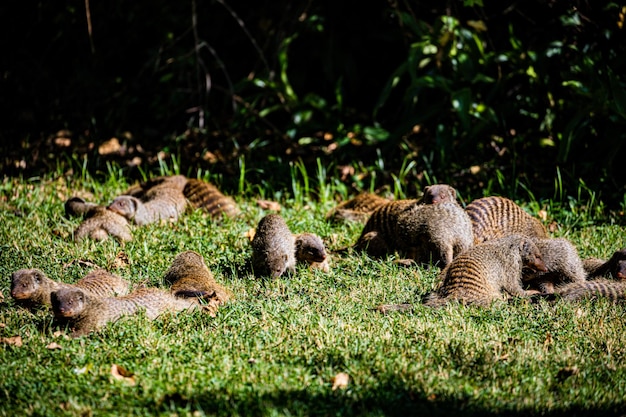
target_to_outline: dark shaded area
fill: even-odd
[[[376,188],[391,184],[393,177],[403,176],[410,194],[430,181],[449,182],[470,196],[481,196],[484,189],[513,196],[520,191],[517,181],[528,186],[537,198],[554,198],[557,171],[565,194],[576,195],[582,183],[615,210],[624,202],[626,172],[620,167],[626,158],[626,115],[624,9],[615,4],[596,5],[584,0],[566,3],[543,0],[498,2],[479,6],[455,1],[399,2],[262,1],[252,5],[242,0],[167,2],[99,2],[67,0],[59,2],[29,1],[0,5],[1,39],[0,113],[4,121],[0,133],[0,168],[5,175],[35,176],[53,170],[82,169],[86,157],[88,170],[95,174],[106,171],[108,162],[118,162],[131,178],[159,167],[159,159],[179,158],[183,173],[204,169],[224,176],[226,189],[233,188],[243,159],[249,172],[248,181],[271,184],[276,190],[288,184],[288,161],[301,161],[313,173],[318,159],[334,174],[345,165],[353,169],[341,178],[352,191],[368,186],[374,172]],[[100,148],[115,136],[118,145]]]

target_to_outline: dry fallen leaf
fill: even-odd
[[[251,228],[245,233],[245,237],[251,242],[253,240],[256,233],[256,229],[255,228]]]
[[[277,212],[281,211],[281,207],[279,203],[274,201],[266,200],[256,200],[257,204],[260,208],[268,210],[277,211]]]
[[[23,345],[21,336],[17,336],[13,337],[4,337],[0,338],[0,343],[2,343],[17,346],[15,347],[20,347]]]
[[[51,342],[50,344],[45,347],[50,350],[59,349],[59,350],[63,348],[59,345],[59,344],[55,342]]]
[[[347,387],[349,379],[349,375],[345,373],[338,373],[338,374],[334,376],[331,380],[332,385],[332,389],[333,391],[337,389],[344,389]]]
[[[130,266],[130,262],[129,258],[127,254],[123,252],[119,252],[114,259],[111,264],[111,269],[115,269],[124,268]]]
[[[114,379],[118,380],[123,381],[131,385],[135,385],[136,383],[133,373],[118,365],[113,364],[111,368],[111,373]]]
[[[107,155],[115,153],[119,153],[122,147],[118,139],[114,137],[101,144],[98,148],[98,153],[101,155]]]

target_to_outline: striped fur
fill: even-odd
[[[614,301],[626,299],[626,281],[593,280],[592,281],[581,282],[569,284],[558,289],[556,293],[566,300],[573,301],[585,298],[596,298],[603,297]]]
[[[194,208],[201,208],[208,212],[211,216],[215,217],[223,215],[233,217],[239,214],[240,210],[232,197],[224,195],[215,185],[205,181],[197,179],[189,179],[184,187],[183,192],[189,203]]]
[[[374,210],[365,225],[360,236],[355,245],[355,249],[360,250],[364,250],[371,256],[382,256],[395,250],[399,249],[397,242],[397,223],[401,214],[413,208],[420,201],[413,199],[391,201]]]
[[[526,285],[543,293],[553,293],[555,287],[566,283],[575,282],[585,282],[587,275],[583,263],[578,254],[576,247],[568,240],[564,238],[556,238],[554,239],[533,239],[542,255],[542,257],[547,268],[547,272],[524,271],[523,280]]]
[[[544,238],[548,237],[547,231],[541,222],[524,211],[521,207],[511,200],[507,198],[494,196],[477,199],[467,205],[465,209],[472,222],[474,234],[475,244],[513,234],[519,234],[531,237]]]
[[[373,211],[381,206],[390,202],[391,200],[372,193],[361,193],[354,197],[341,203],[327,213],[325,217],[327,220],[334,221],[366,221]]]
[[[545,265],[542,260],[538,248],[530,239],[519,235],[512,235],[507,237],[486,242],[473,247],[456,257],[440,274],[441,283],[437,290],[425,295],[423,300],[425,305],[433,307],[443,306],[452,299],[467,304],[488,305],[492,302],[503,298],[507,295],[518,296],[531,295],[522,288],[522,269],[527,268],[545,270]]]

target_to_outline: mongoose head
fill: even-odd
[[[423,204],[437,204],[443,202],[456,202],[456,189],[446,184],[437,184],[433,185],[424,187],[423,196],[421,200]]]
[[[285,253],[284,255],[270,256],[267,261],[267,267],[271,278],[277,278],[281,276],[287,270],[288,257]]]
[[[626,248],[614,252],[614,253],[608,263],[612,263],[610,271],[614,278],[620,280],[626,280]]]
[[[520,242],[520,252],[522,256],[523,267],[530,270],[540,272],[547,272],[547,268],[539,249],[536,245],[531,239],[527,238],[523,238]]]
[[[115,198],[112,202],[107,208],[112,211],[124,217],[128,220],[132,220],[135,216],[137,212],[140,200],[135,197],[130,196],[126,195],[122,195]]]
[[[51,293],[51,299],[52,309],[55,317],[60,318],[71,318],[81,314],[86,308],[88,301],[87,297],[83,291],[77,288],[68,288],[64,289],[60,289]]]
[[[324,244],[320,237],[311,233],[303,233],[296,236],[295,245],[296,243],[296,258],[298,261],[313,262],[323,262],[327,256]]]
[[[16,300],[28,300],[37,295],[40,290],[41,284],[46,277],[43,272],[37,269],[21,269],[13,272],[11,279],[11,296]]]
[[[618,261],[614,272],[614,277],[619,280],[626,280],[626,260],[622,260],[624,261]]]

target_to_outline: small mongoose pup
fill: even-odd
[[[44,272],[38,269],[21,269],[13,272],[11,279],[11,294],[17,303],[26,307],[33,308],[41,305],[46,306],[51,306],[51,293],[63,288],[80,288],[96,296],[109,296],[124,295],[128,293],[129,287],[129,282],[118,276],[101,269],[97,269],[89,273],[74,284],[63,283],[55,281],[46,276]]]
[[[190,250],[178,254],[174,259],[171,265],[164,275],[164,280],[171,285],[171,291],[174,296],[188,298],[195,297],[207,300],[215,299],[220,304],[227,302],[231,297],[231,292],[216,282],[213,275],[207,266],[203,257],[199,253]]]
[[[574,282],[585,282],[587,274],[583,267],[583,263],[579,256],[577,249],[570,241],[564,238],[544,239],[540,239],[534,238],[533,241],[538,248],[548,271],[543,272],[532,269],[524,270],[523,279],[524,283],[531,289],[535,289],[540,292],[546,294],[553,293],[556,286]]]
[[[313,269],[320,269],[326,272],[330,272],[330,265],[328,255],[323,241],[318,235],[311,233],[294,234],[295,242],[295,254],[296,262],[306,263]]]
[[[513,296],[524,296],[531,295],[522,288],[522,272],[525,267],[539,271],[546,271],[547,269],[542,259],[540,251],[530,238],[519,235],[510,235],[503,238],[491,240],[472,247],[459,255],[440,273],[441,282],[436,290],[425,295],[423,301],[426,306],[439,307],[452,300],[457,300],[465,304],[473,304],[485,306],[508,295]]]
[[[614,279],[619,280],[626,280],[626,248],[624,248],[615,252],[608,261],[596,258],[588,258],[582,261],[584,268],[588,275],[588,279],[593,279],[599,277],[603,277],[610,276]]]
[[[540,221],[529,214],[513,201],[507,198],[496,196],[491,196],[478,199],[473,201],[464,208],[471,220],[474,233],[474,243],[478,244],[488,240],[503,237],[512,234],[520,234],[526,236],[540,238],[547,238],[548,236],[546,229]]]
[[[134,193],[137,195],[141,195],[141,199],[131,195],[121,195],[115,198],[107,208],[125,217],[128,221],[132,221],[138,225],[145,225],[163,220],[176,221],[184,211],[187,205],[187,201],[183,193],[183,176],[173,176],[162,180],[147,190]]]
[[[112,236],[120,242],[126,242],[132,240],[132,236],[129,224],[125,217],[103,206],[95,206],[88,211],[86,217],[74,231],[74,240],[78,242],[88,238],[98,241],[102,241],[107,239],[109,235]]]
[[[614,281],[603,279],[571,283],[558,288],[555,292],[555,299],[561,298],[570,301],[579,300],[585,298],[606,298],[615,301],[626,299],[626,281]]]
[[[294,272],[296,263],[295,254],[295,237],[291,232],[285,221],[279,214],[271,213],[262,218],[259,222],[254,236],[251,242],[252,250],[252,265],[256,276],[268,276],[275,278],[280,276],[287,271]]]
[[[234,217],[240,214],[240,210],[235,201],[232,197],[224,195],[216,186],[208,182],[198,179],[188,179],[183,191],[184,196],[186,197],[190,206],[197,209],[202,209],[206,211],[213,217],[218,217],[224,215],[230,217]]]
[[[143,310],[148,319],[153,320],[164,313],[169,312],[189,311],[199,309],[198,299],[188,299],[176,297],[169,292],[156,288],[140,288],[127,295],[118,297],[99,297],[75,287],[73,288],[62,288],[51,293],[52,310],[56,319],[72,328],[72,337],[78,337],[99,329],[117,320],[123,316],[138,314]]]

